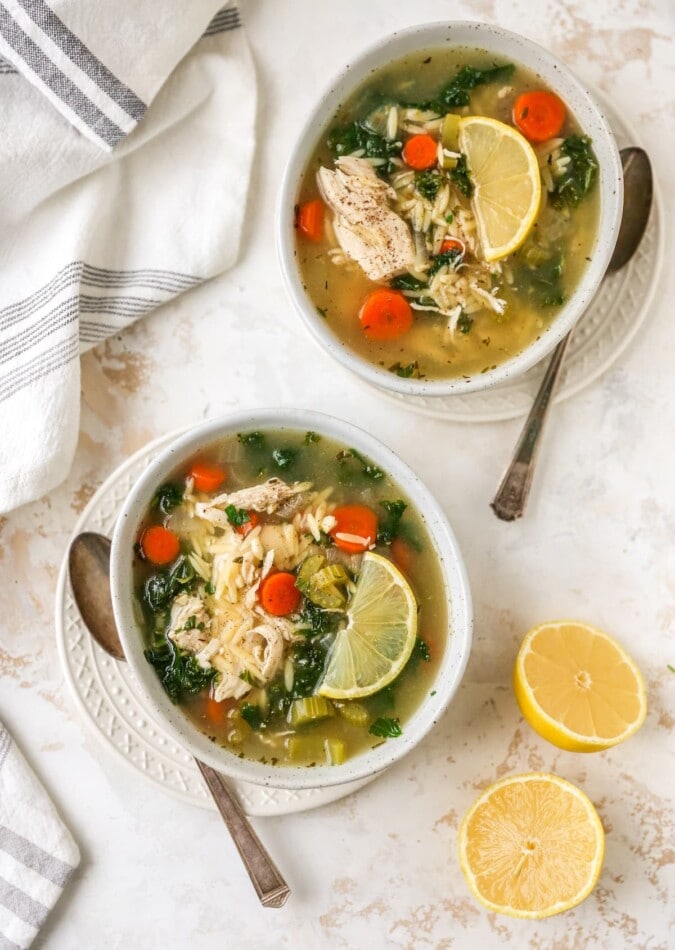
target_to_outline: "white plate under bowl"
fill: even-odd
[[[96,737],[131,767],[165,791],[181,799],[206,808],[215,807],[191,755],[183,749],[142,701],[142,695],[129,664],[113,660],[93,641],[81,619],[69,584],[66,551],[57,582],[55,612],[57,643],[63,671],[75,703],[85,722]],[[151,460],[180,433],[174,432],[147,445],[116,469],[101,486],[83,511],[74,529],[73,536],[83,531],[94,531],[110,536],[119,511],[132,486]],[[362,779],[329,787],[299,790],[260,786],[245,782],[227,780],[236,792],[247,814],[253,816],[272,816],[307,810],[336,800],[352,793],[378,776],[372,775]]]
[[[604,279],[591,303],[574,330],[568,349],[555,399],[557,403],[573,396],[599,378],[623,353],[641,326],[649,312],[660,269],[664,242],[662,209],[657,185],[655,181],[653,207],[645,234],[637,251],[628,264],[617,273]],[[529,411],[549,361],[549,356],[523,374],[485,390],[472,393],[443,396],[410,396],[373,386],[381,395],[399,406],[431,417],[467,423],[500,421],[526,415]],[[639,136],[610,101],[596,90],[590,90],[601,106],[612,128],[619,148],[640,144]]]

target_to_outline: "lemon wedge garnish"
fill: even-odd
[[[407,662],[415,644],[417,633],[417,603],[407,580],[390,560],[368,551],[364,556],[355,591],[347,609],[347,625],[338,632],[328,657],[323,678],[317,691],[320,695],[334,699],[354,699],[370,696],[386,686],[396,678]]]
[[[541,194],[540,172],[534,150],[521,133],[506,124],[485,116],[469,116],[461,119],[459,130],[459,149],[466,157],[474,189],[472,205],[484,258],[489,262],[500,260],[517,250],[526,239],[535,222],[539,209]]]

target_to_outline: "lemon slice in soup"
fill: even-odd
[[[465,154],[474,188],[472,207],[485,260],[489,262],[500,260],[517,250],[527,237],[537,217],[541,195],[540,173],[536,156],[532,147],[517,130],[497,120],[483,116],[469,116],[461,120],[459,128],[459,149]]]
[[[377,554],[368,551],[364,556],[355,592],[347,610],[348,623],[336,636],[318,692],[322,696],[337,699],[354,699],[370,696],[386,686],[398,676],[410,657],[417,636],[417,604],[413,593],[405,578],[392,562]]]

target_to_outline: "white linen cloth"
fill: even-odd
[[[13,950],[29,948],[80,860],[79,850],[44,789],[14,743],[5,727],[0,721],[0,950]]]
[[[79,423],[79,354],[171,298],[230,267],[237,256],[254,144],[255,76],[238,9],[219,0],[96,0],[0,0],[0,513],[41,496],[66,478],[75,449]]]

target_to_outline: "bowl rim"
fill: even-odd
[[[524,373],[547,356],[584,314],[604,276],[617,240],[623,207],[623,174],[618,147],[602,107],[569,67],[543,46],[518,33],[478,20],[442,20],[419,24],[397,30],[369,45],[340,70],[322,91],[297,135],[285,165],[275,213],[275,243],[284,285],[293,305],[316,344],[349,370],[371,385],[405,395],[426,396],[443,396],[481,391]],[[475,44],[460,38],[453,44],[459,47],[480,46],[481,36],[499,37],[517,46],[539,61],[538,65],[522,63],[530,71],[539,73],[541,66],[564,81],[578,98],[570,107],[576,116],[582,106],[593,118],[599,135],[594,134],[594,146],[601,139],[607,154],[599,165],[598,184],[600,203],[598,228],[589,263],[574,291],[543,333],[520,353],[484,373],[445,379],[423,380],[405,379],[378,367],[345,344],[320,318],[303,287],[300,272],[296,263],[293,216],[299,185],[317,138],[317,128],[323,134],[340,104],[364,81],[371,62],[392,46],[402,44],[414,37],[420,37],[420,49],[452,43],[447,36],[453,32],[470,31],[475,37]],[[548,75],[542,79],[555,91],[560,92],[559,85]],[[407,53],[399,49],[391,58],[402,58]]]
[[[469,657],[472,638],[472,603],[468,577],[458,542],[441,507],[419,476],[394,452],[363,429],[336,417],[308,410],[276,408],[235,412],[203,423],[174,438],[145,469],[130,490],[119,512],[113,533],[110,563],[110,582],[113,611],[125,655],[137,681],[142,698],[180,745],[192,754],[231,778],[261,785],[288,788],[312,788],[341,784],[376,774],[399,760],[422,740],[446,710],[460,685]],[[354,757],[340,766],[272,766],[241,758],[209,741],[167,697],[154,671],[143,656],[144,643],[134,612],[131,571],[132,553],[139,523],[158,485],[176,465],[220,437],[253,428],[312,430],[360,449],[385,469],[409,497],[423,519],[437,554],[447,601],[449,638],[432,686],[405,726],[403,736]]]

